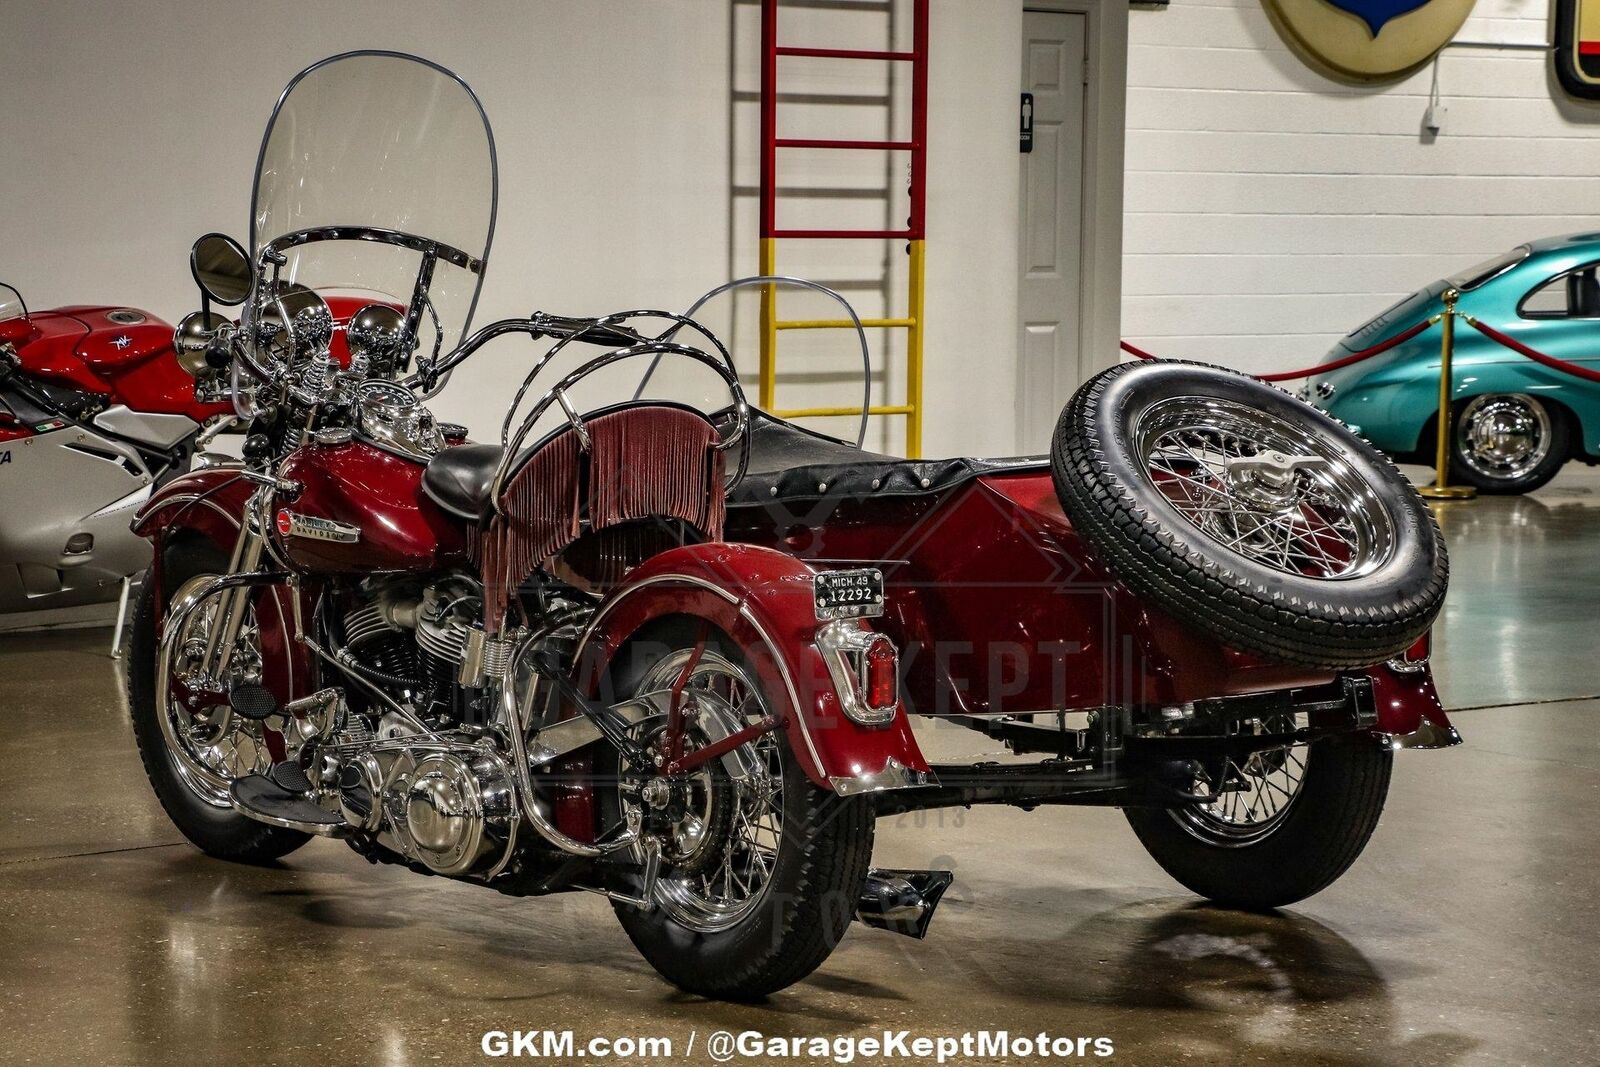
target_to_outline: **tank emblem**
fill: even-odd
[[[285,509],[277,513],[276,520],[278,531],[283,537],[295,537],[343,543],[354,543],[360,540],[360,527],[323,518],[300,515]]]
[[[111,341],[113,347],[120,351],[129,347],[133,340],[127,335],[121,335]]]

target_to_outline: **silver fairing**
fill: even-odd
[[[70,426],[36,436],[0,444],[0,615],[89,603],[115,598],[121,578],[144,570],[151,558],[150,543],[132,533],[130,524],[137,509],[150,495],[154,474],[134,449],[82,428]]]

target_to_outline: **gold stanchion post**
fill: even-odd
[[[1457,314],[1455,306],[1460,294],[1456,288],[1450,287],[1443,294],[1445,309],[1441,318],[1442,331],[1436,452],[1436,477],[1433,485],[1422,487],[1419,491],[1424,498],[1437,501],[1470,499],[1476,496],[1476,490],[1466,486],[1449,486],[1448,473],[1452,427],[1451,410],[1453,387],[1453,355],[1454,325]]]

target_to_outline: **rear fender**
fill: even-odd
[[[254,485],[234,468],[207,468],[186,473],[163,485],[137,513],[131,527],[136,534],[151,539],[156,551],[148,580],[157,583],[158,629],[174,589],[167,588],[162,571],[164,549],[175,537],[196,538],[210,543],[226,557],[232,553]],[[313,692],[317,689],[316,666],[308,649],[293,636],[294,596],[302,596],[301,618],[309,617],[305,594],[285,584],[264,588],[256,615],[263,662],[263,684],[281,704]]]
[[[1395,749],[1426,749],[1451,747],[1462,742],[1442,706],[1426,660],[1399,670],[1389,664],[1381,664],[1368,669],[1367,673],[1372,682],[1377,716],[1376,732],[1388,738]]]
[[[866,728],[846,717],[814,637],[818,628],[812,593],[813,569],[792,557],[760,547],[711,543],[662,552],[631,573],[620,590],[602,605],[577,650],[582,681],[592,693],[629,640],[655,622],[682,617],[705,619],[736,641],[769,698],[779,704],[792,751],[813,783],[843,796],[933,784],[935,780],[913,736],[903,705],[888,725]]]

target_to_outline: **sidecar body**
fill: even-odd
[[[1437,698],[1426,658],[1426,638],[1403,657],[1343,672],[1274,662],[1237,650],[1143,602],[1108,572],[1062,511],[1047,458],[908,460],[878,455],[758,412],[753,414],[750,473],[728,499],[727,539],[770,546],[818,565],[877,566],[883,571],[885,613],[873,625],[891,636],[900,649],[903,703],[909,716],[945,719],[1001,739],[1018,752],[1046,752],[1062,760],[1094,754],[1093,769],[1108,770],[1102,746],[1164,753],[1171,738],[1102,736],[1106,731],[1144,733],[1138,723],[1186,723],[1185,736],[1223,738],[1244,711],[1274,705],[1311,712],[1310,721],[1328,732],[1367,731],[1391,738],[1396,747],[1442,747],[1458,740]],[[1127,801],[1134,779],[1122,772],[1109,793],[1103,776],[1078,800]],[[934,789],[923,795],[927,803],[964,799]],[[900,794],[890,803],[915,807],[913,794]]]

